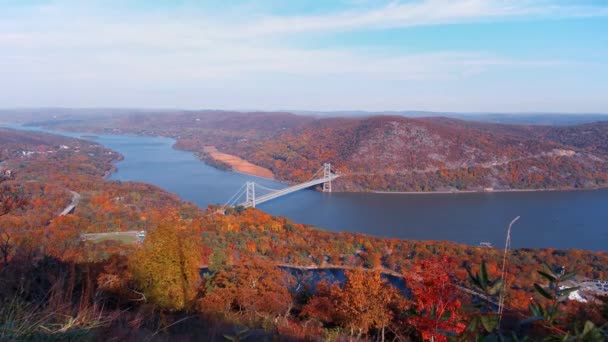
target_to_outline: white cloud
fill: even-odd
[[[287,16],[282,17],[272,16],[254,15],[248,19],[243,18],[243,22],[235,22],[211,32],[222,38],[239,38],[282,35],[298,33],[312,33],[317,32],[326,33],[372,29],[401,28],[422,26],[477,22],[523,18],[557,18],[580,17],[599,17],[608,16],[608,4],[604,6],[561,5],[548,1],[505,0],[426,0],[406,2],[393,1],[381,7],[347,10],[340,12],[321,15]]]
[[[62,84],[76,85],[85,83],[110,88],[118,81],[133,89],[147,90],[153,83],[170,85],[211,83],[229,86],[238,82],[250,84],[256,79],[282,79],[292,77],[310,80],[332,77],[350,82],[378,82],[464,79],[494,69],[556,67],[565,62],[551,58],[538,60],[520,59],[485,51],[440,51],[421,53],[410,53],[397,49],[371,49],[365,45],[351,48],[326,47],[318,49],[299,47],[289,41],[305,34],[331,34],[337,32],[510,19],[528,17],[548,17],[608,15],[607,7],[559,6],[536,1],[474,0],[451,1],[445,0],[394,2],[375,8],[365,7],[322,15],[296,16],[271,16],[254,13],[245,16],[237,10],[227,17],[215,17],[206,13],[181,9],[160,13],[142,13],[108,9],[98,4],[85,7],[82,2],[59,1],[36,8],[23,9],[0,20],[0,80],[0,87],[9,87],[18,82],[25,90],[28,84],[58,85],[58,89],[49,89],[50,93],[60,91]]]
[[[431,0],[404,4],[391,3],[381,8],[359,12],[347,12],[321,16],[251,19],[246,24],[217,23],[217,18],[202,17],[196,20],[185,18],[133,15],[127,18],[123,14],[116,19],[106,12],[92,17],[90,13],[74,13],[74,8],[64,8],[59,5],[46,5],[27,17],[0,25],[0,48],[5,51],[4,63],[0,63],[0,73],[15,72],[34,74],[56,74],[65,77],[118,77],[124,74],[142,79],[216,79],[238,77],[248,73],[276,72],[306,75],[350,74],[372,79],[416,80],[460,77],[480,72],[495,67],[553,66],[558,62],[550,60],[532,61],[501,57],[489,53],[453,51],[411,54],[396,50],[376,51],[364,48],[338,48],[310,49],[289,47],[282,42],[289,39],[289,33],[360,29],[368,27],[387,27],[432,24],[537,13],[539,7],[527,6],[518,7],[509,1],[474,0],[454,1]],[[266,35],[288,36],[278,40],[264,39]]]
[[[192,10],[189,6],[168,9],[164,12],[148,12],[140,13],[110,6],[103,6],[103,2],[92,2],[93,5],[85,6],[79,1],[61,0],[30,9],[31,18],[18,17],[13,23],[22,24],[29,18],[36,27],[36,20],[54,24],[54,28],[65,33],[76,33],[61,28],[73,25],[87,26],[107,24],[114,35],[127,34],[135,34],[137,40],[145,39],[146,34],[156,41],[162,41],[163,33],[180,32],[186,30],[190,33],[182,36],[178,39],[189,39],[194,38],[206,40],[229,39],[237,40],[290,35],[296,33],[331,33],[343,31],[350,31],[464,23],[531,18],[608,17],[608,4],[603,6],[581,5],[560,5],[559,2],[544,0],[448,0],[392,1],[381,6],[346,9],[341,11],[315,15],[289,16],[268,15],[256,12],[244,13],[235,9],[227,16],[215,16],[203,11]],[[4,22],[11,23],[11,17],[6,17]]]

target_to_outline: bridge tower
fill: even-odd
[[[251,205],[250,206],[254,208],[255,208],[256,204],[255,193],[255,183],[253,182],[246,182],[246,203]]]
[[[325,163],[323,167],[324,171],[324,179],[327,181],[323,183],[323,192],[332,192],[332,188],[331,183],[332,180],[331,165],[330,163]]]

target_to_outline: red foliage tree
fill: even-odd
[[[458,333],[464,331],[465,325],[460,322],[459,311],[461,304],[460,296],[453,280],[452,272],[456,265],[451,258],[444,256],[443,257],[423,260],[416,264],[413,272],[407,274],[405,278],[414,298],[414,304],[417,314],[410,317],[408,321],[419,330],[425,340],[440,341],[447,341],[447,336],[442,333],[447,331]]]

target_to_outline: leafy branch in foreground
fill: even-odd
[[[545,339],[551,341],[605,341],[608,336],[605,331],[590,321],[586,321],[582,327],[575,325],[571,331],[565,331],[558,327],[557,320],[561,313],[560,307],[568,298],[570,294],[580,289],[580,286],[566,286],[563,284],[574,278],[576,274],[575,271],[567,273],[561,268],[551,267],[545,264],[545,269],[536,272],[548,281],[548,284],[544,286],[538,283],[533,284],[536,292],[542,296],[548,302],[544,304],[538,303],[531,303],[529,309],[534,316],[524,321],[527,323],[538,321],[542,323],[544,327],[556,334]]]
[[[605,341],[608,337],[605,330],[590,321],[583,322],[574,322],[570,330],[566,330],[558,321],[561,316],[563,304],[572,292],[579,290],[578,286],[565,286],[564,284],[575,277],[576,272],[565,273],[562,268],[552,268],[545,265],[545,269],[536,272],[549,282],[545,286],[535,282],[534,288],[544,301],[530,304],[529,309],[533,316],[518,322],[515,327],[508,328],[499,326],[499,316],[495,309],[497,304],[495,300],[502,290],[502,279],[498,278],[493,280],[489,278],[486,265],[482,262],[479,272],[473,274],[471,270],[467,269],[474,286],[481,292],[477,294],[479,302],[473,305],[473,314],[465,331],[458,337],[457,341],[524,341],[530,339],[525,335],[530,332],[521,328],[528,327],[537,322],[546,330],[544,341],[561,341],[565,342],[584,341]]]
[[[499,316],[495,309],[498,304],[497,296],[499,296],[503,289],[503,278],[490,279],[487,270],[486,262],[482,262],[480,266],[480,270],[474,274],[469,267],[467,269],[471,282],[479,292],[478,294],[479,302],[473,304],[473,309],[474,313],[467,327],[463,333],[458,339],[462,341],[477,340],[481,336],[491,336],[495,338],[500,337],[499,332]]]
[[[548,281],[548,285],[544,286],[538,283],[534,283],[534,287],[535,291],[550,302],[543,306],[541,303],[531,303],[529,309],[534,316],[531,320],[541,320],[550,325],[554,325],[556,319],[559,313],[559,308],[560,304],[566,301],[571,293],[578,290],[580,287],[576,286],[568,287],[564,286],[563,283],[574,278],[577,272],[564,273],[563,269],[554,269],[545,264],[545,270],[540,270],[536,272]]]

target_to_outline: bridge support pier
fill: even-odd
[[[332,179],[331,168],[331,164],[329,163],[325,163],[323,169],[324,167],[324,179],[327,181],[323,183],[323,192],[332,192],[332,185],[331,183]]]
[[[255,193],[255,183],[253,182],[247,182],[246,185],[246,203],[250,204],[251,207],[255,208],[256,204]]]

